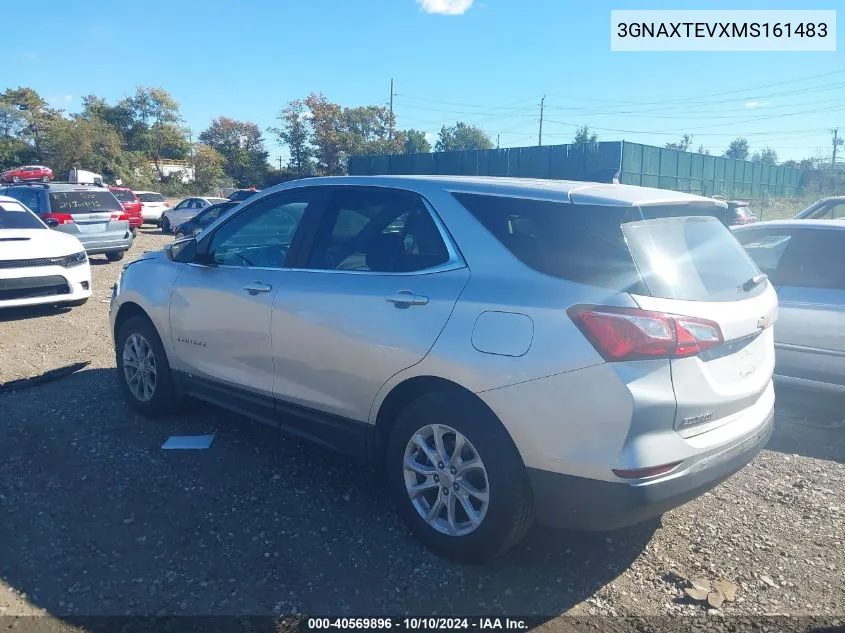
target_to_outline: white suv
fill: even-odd
[[[339,177],[310,179],[277,186],[249,200],[199,233],[128,265],[114,290],[111,309],[119,384],[130,406],[151,416],[169,411],[183,394],[213,402],[379,465],[409,528],[430,548],[453,559],[479,561],[495,556],[519,541],[535,518],[545,524],[591,529],[612,529],[655,516],[701,494],[746,464],[766,444],[772,425],[774,348],[771,326],[778,312],[775,291],[717,216],[724,212],[724,202],[664,190],[564,181],[445,177]]]

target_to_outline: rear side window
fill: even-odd
[[[126,202],[130,203],[136,201],[136,198],[133,192],[129,190],[116,190],[112,191],[113,195],[121,202]]]
[[[165,199],[163,195],[158,193],[142,193],[138,194],[138,198],[143,202],[165,202]]]
[[[5,194],[18,200],[35,213],[41,212],[41,198],[40,191],[30,188],[20,188],[16,189],[9,189]]]
[[[744,293],[738,287],[758,272],[756,266],[716,216],[724,211],[721,207],[677,205],[634,207],[593,206],[485,195],[454,193],[455,198],[465,207],[514,255],[524,263],[537,271],[574,282],[663,298],[697,301],[723,301],[749,297],[762,291],[763,285]]]
[[[122,207],[112,193],[107,191],[70,191],[53,193],[49,194],[51,212],[72,214],[81,213],[92,213],[104,211],[121,211]]]

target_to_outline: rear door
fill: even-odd
[[[737,237],[762,270],[769,275],[777,290],[780,303],[780,315],[775,331],[776,361],[776,375],[785,377],[845,386],[845,230],[813,228],[773,227],[771,228],[737,232]]]
[[[714,217],[662,217],[661,207],[643,208],[644,216],[652,219],[624,224],[622,230],[647,291],[631,295],[642,309],[710,320],[719,326],[724,342],[695,356],[670,360],[672,380],[677,402],[675,428],[682,436],[689,437],[728,423],[752,406],[768,407],[772,398],[771,381],[774,365],[773,324],[777,318],[777,295],[770,283],[757,277],[761,272],[729,231]]]
[[[367,421],[376,394],[390,377],[422,360],[439,337],[470,274],[442,230],[437,219],[421,196],[409,191],[372,187],[337,187],[317,228],[312,247],[293,265],[275,299],[272,325],[275,366],[274,392],[281,401],[359,421]]]

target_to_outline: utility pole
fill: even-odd
[[[538,140],[538,146],[542,146],[542,133],[543,127],[544,109],[544,105],[545,95],[541,98],[540,109],[539,131]]]
[[[836,160],[837,150],[839,145],[843,144],[843,139],[838,138],[838,128],[834,128],[833,133],[833,140],[832,163],[832,168],[835,169],[836,167]]]
[[[390,84],[390,96],[389,100],[390,106],[389,105],[390,113],[390,124],[389,137],[392,141],[394,134],[394,108],[393,110],[394,102],[394,81],[391,77]]]
[[[282,171],[282,156],[280,156],[278,157],[279,165],[279,171]]]
[[[499,149],[500,149],[500,135],[501,134],[497,133],[497,143],[496,148]]]

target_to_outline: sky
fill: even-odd
[[[721,154],[735,136],[747,136],[752,151],[771,146],[781,159],[830,156],[832,127],[845,136],[845,52],[610,52],[610,9],[732,9],[737,3],[714,0],[699,2],[524,0],[261,0],[184,2],[147,0],[130,12],[112,0],[55,2],[24,29],[7,22],[0,40],[0,88],[31,86],[57,107],[73,112],[81,108],[81,96],[93,93],[114,102],[133,93],[137,84],[163,87],[175,97],[195,138],[217,115],[253,121],[266,131],[287,102],[316,91],[345,106],[389,103],[391,77],[398,128],[423,130],[433,141],[440,127],[462,120],[479,126],[503,147],[537,145],[541,97],[545,96],[543,145],[570,142],[576,128],[586,123],[605,141],[623,140],[660,146],[686,133],[714,154]],[[836,9],[836,0],[771,1],[745,0],[743,9]],[[288,154],[269,133],[265,134],[271,163]]]

